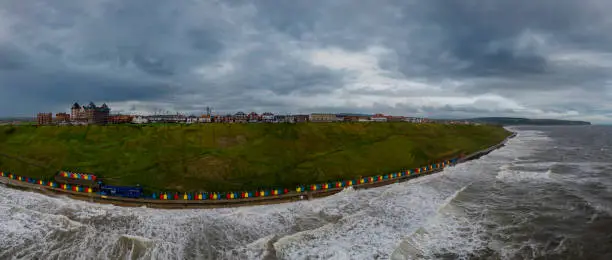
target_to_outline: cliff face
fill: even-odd
[[[293,187],[298,184],[317,183],[392,172],[407,168],[419,167],[442,159],[449,159],[461,153],[467,154],[494,145],[510,134],[504,128],[492,126],[417,124],[399,122],[395,123],[312,123],[290,124],[221,124],[132,126],[128,125],[98,126],[0,127],[0,170],[34,178],[49,177],[59,170],[84,173],[91,173],[104,178],[108,184],[123,185],[139,184],[146,188],[157,190],[172,190],[193,191],[204,190],[227,191],[251,190],[263,187]]]

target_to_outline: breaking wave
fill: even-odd
[[[515,170],[511,170],[509,165],[503,165],[500,170],[496,177],[499,181],[508,182],[522,182],[545,181],[550,181],[551,179],[552,169],[550,168],[544,171],[535,171]]]

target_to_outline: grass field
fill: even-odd
[[[0,169],[35,178],[51,178],[57,170],[63,170],[95,174],[104,178],[106,183],[120,185],[142,185],[146,190],[187,191],[236,191],[262,188],[285,187],[394,172],[406,168],[413,168],[443,159],[449,159],[461,153],[470,153],[497,143],[510,134],[501,127],[487,126],[421,124],[400,123],[313,123],[291,124],[225,124],[140,126],[132,125],[102,126],[4,126],[0,127]]]

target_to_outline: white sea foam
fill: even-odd
[[[477,250],[482,248],[486,245],[486,241],[483,237],[484,229],[480,223],[475,223],[465,215],[464,210],[450,203],[470,185],[468,184],[447,198],[440,206],[436,215],[431,218],[420,227],[401,242],[391,255],[391,259],[401,260],[406,259],[412,259],[435,258],[439,255],[452,252],[455,257],[463,257]]]
[[[443,255],[452,255],[452,258],[466,258],[471,254],[488,246],[488,240],[485,234],[485,229],[482,224],[471,219],[462,214],[461,209],[455,209],[450,212],[443,212],[435,217],[409,237],[402,241],[393,254],[391,258],[399,260],[408,259],[433,259]]]
[[[523,171],[519,170],[501,169],[497,175],[495,179],[505,182],[523,182],[546,181],[551,181],[551,173],[552,175],[551,169],[544,171]]]

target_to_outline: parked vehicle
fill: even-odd
[[[100,195],[107,196],[114,196],[132,198],[139,198],[143,195],[143,191],[142,187],[138,186],[134,187],[126,186],[119,186],[101,185],[100,190]]]

